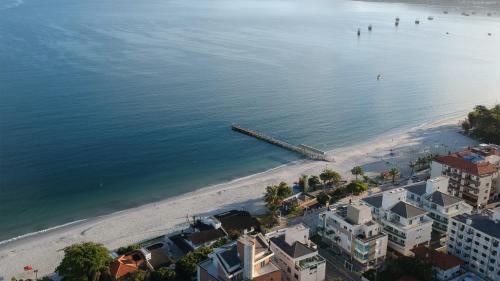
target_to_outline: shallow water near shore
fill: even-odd
[[[440,9],[418,5],[333,1],[163,1],[100,1],[27,0],[0,3],[0,214],[0,241],[73,221],[124,209],[191,191],[201,187],[259,172],[300,159],[297,155],[230,131],[233,121],[297,144],[303,143],[325,150],[335,149],[465,111],[476,104],[497,102],[500,97],[500,21],[498,17],[486,17],[486,11],[465,18],[457,12],[444,15]],[[395,16],[401,17],[400,27],[393,26]],[[361,37],[355,36],[358,27],[362,29]],[[370,34],[366,29],[369,23],[374,27]],[[426,21],[428,15],[435,16],[433,21]],[[420,17],[421,25],[413,24]]]

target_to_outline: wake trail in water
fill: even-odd
[[[24,0],[14,0],[10,1],[6,1],[8,2],[0,6],[0,10],[5,10],[17,7],[23,4],[24,4]]]

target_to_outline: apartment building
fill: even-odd
[[[448,232],[447,252],[460,258],[465,261],[464,266],[467,270],[474,272],[484,279],[489,280],[496,281],[500,280],[500,209],[498,208],[492,211],[488,210],[480,214],[463,214],[451,218],[451,223]]]
[[[460,198],[447,194],[448,190],[449,181],[448,177],[442,176],[429,179],[425,182],[420,182],[408,185],[404,187],[407,191],[407,202],[413,204],[422,208],[428,212],[428,216],[434,221],[432,226],[433,230],[443,235],[446,235],[450,217],[465,213],[472,213],[473,207],[467,204]]]
[[[324,281],[326,272],[326,262],[324,258],[318,254],[317,246],[309,240],[309,229],[302,224],[300,224],[269,234],[270,248],[274,255],[272,259],[275,264],[282,270],[282,281]]]
[[[216,249],[210,254],[208,259],[198,264],[197,271],[197,281],[238,281],[243,280],[266,281],[277,281],[281,280],[281,271],[271,260],[274,254],[270,249],[267,239],[261,233],[254,235],[244,235],[236,242]]]
[[[411,249],[417,246],[430,244],[433,220],[427,216],[428,212],[421,208],[413,205],[406,202],[407,194],[407,190],[403,188],[397,188],[372,196],[361,199],[372,209],[372,214],[375,219],[383,227],[383,231],[388,235],[388,247],[398,252],[403,255],[411,255]]]
[[[431,177],[435,177],[445,175],[449,177],[449,191],[452,195],[457,196],[465,200],[470,205],[476,208],[482,208],[491,200],[498,198],[500,191],[500,183],[498,177],[498,169],[496,165],[491,163],[487,160],[495,161],[497,153],[495,149],[495,155],[487,155],[478,148],[474,148],[443,156],[439,156],[433,159],[431,163]]]
[[[382,226],[373,219],[370,207],[361,202],[357,202],[347,205],[338,205],[333,207],[329,210],[319,214],[319,218],[318,233],[327,244],[338,247],[344,253],[352,257],[353,263],[353,269],[357,271],[364,271],[371,268],[375,268],[384,262],[387,250],[388,236],[382,232]]]

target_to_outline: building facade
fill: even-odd
[[[449,178],[449,192],[453,195],[462,198],[470,205],[476,208],[483,208],[488,202],[497,198],[500,191],[500,184],[498,181],[498,169],[496,165],[489,162],[487,159],[496,159],[491,156],[488,158],[476,149],[468,149],[463,151],[443,156],[439,156],[433,159],[431,163],[431,177],[435,177],[445,175]]]
[[[428,245],[431,239],[432,225],[434,221],[427,216],[428,212],[421,208],[413,205],[406,202],[407,192],[405,188],[397,188],[372,196],[361,199],[371,208],[373,216],[379,224],[383,227],[382,231],[388,235],[388,247],[397,252],[403,255],[411,255],[411,249],[420,245]]]
[[[426,181],[408,185],[404,187],[407,191],[407,202],[413,204],[422,208],[428,212],[428,216],[433,220],[433,230],[443,235],[446,235],[449,222],[449,219],[454,216],[465,213],[471,213],[473,208],[461,199],[457,197],[447,194],[448,190],[449,179],[443,175]]]
[[[474,272],[484,279],[498,281],[500,278],[500,208],[495,210],[478,214],[463,214],[451,218],[451,223],[448,232],[447,252],[460,258],[465,261],[464,266],[467,270]]]
[[[387,250],[388,236],[382,232],[382,226],[373,219],[370,207],[360,202],[356,202],[352,204],[336,206],[327,211],[320,213],[319,218],[318,233],[327,244],[338,247],[346,254],[352,257],[354,269],[361,271],[377,267],[384,262]]]
[[[324,258],[318,254],[316,245],[309,240],[309,228],[299,224],[277,232],[269,234],[270,248],[274,254],[273,261],[282,271],[282,281],[324,281],[326,272],[326,262]]]

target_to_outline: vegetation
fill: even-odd
[[[330,197],[327,193],[323,192],[321,192],[317,197],[317,199],[318,203],[322,205],[322,206],[326,206],[327,204],[328,202],[329,204]]]
[[[342,179],[340,174],[339,173],[329,169],[325,169],[319,176],[325,187],[328,186],[337,185],[341,180]]]
[[[308,185],[310,189],[315,190],[321,185],[321,182],[319,177],[317,176],[312,176],[308,178]]]
[[[124,247],[120,247],[120,248],[116,250],[116,253],[120,255],[124,255],[136,250],[137,250],[141,248],[139,244],[134,244]]]
[[[485,106],[479,105],[475,107],[473,111],[469,113],[467,119],[462,123],[462,127],[465,133],[481,140],[489,143],[500,144],[500,104],[498,104],[493,107],[489,109]]]
[[[182,280],[189,280],[196,272],[198,263],[208,258],[208,254],[212,252],[212,248],[203,247],[191,252],[190,252],[177,261],[176,264],[175,271],[178,277]]]
[[[394,167],[389,170],[389,175],[391,176],[392,182],[392,183],[396,183],[395,182],[396,177],[398,177],[400,173],[398,168]]]
[[[362,167],[360,166],[356,166],[352,168],[351,171],[352,174],[355,175],[356,182],[358,180],[358,176],[363,175],[364,175],[364,172]]]
[[[277,219],[277,214],[280,207],[284,199],[292,194],[292,189],[286,183],[282,182],[278,185],[267,186],[266,191],[265,197],[266,206],[273,217]]]
[[[350,193],[354,195],[358,195],[368,190],[368,184],[363,182],[357,181],[352,181],[352,182],[348,184],[345,188],[346,188],[348,193]]]
[[[45,276],[40,279],[36,279],[36,281],[52,281],[54,280],[47,276]],[[13,277],[9,280],[12,281],[35,281],[32,279],[19,279],[19,280],[14,277]]]
[[[375,270],[370,270],[364,273],[364,277],[371,281],[377,280],[392,281],[396,281],[404,276],[409,276],[413,277],[418,280],[423,281],[431,281],[433,276],[432,271],[432,266],[428,264],[421,259],[413,257],[399,257],[399,258],[386,261],[386,267],[384,271],[378,272],[376,274]]]
[[[302,192],[307,192],[309,188],[308,180],[308,176],[306,175],[302,175],[299,179],[298,184]]]
[[[60,264],[56,269],[56,273],[61,276],[63,281],[95,281],[100,280],[101,273],[108,271],[108,267],[112,259],[109,255],[107,250],[103,245],[89,242],[79,244],[75,244],[64,249],[64,257]]]
[[[151,277],[150,280],[153,281],[165,281],[176,280],[176,272],[167,268],[161,268],[151,273]]]

